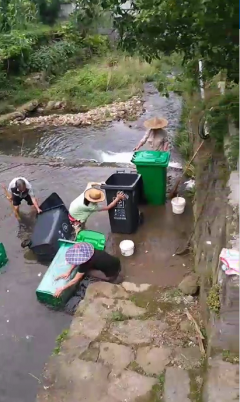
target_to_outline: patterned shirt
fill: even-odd
[[[143,145],[147,142],[151,148],[155,151],[163,150],[163,146],[164,144],[167,140],[167,131],[163,129],[150,129],[152,130],[148,130],[144,136],[141,141],[142,145]]]

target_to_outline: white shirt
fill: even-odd
[[[11,190],[15,188],[16,188],[16,181],[20,179],[24,181],[26,186],[27,191],[28,189],[28,194],[32,197],[34,197],[34,193],[31,185],[26,178],[22,177],[17,177],[19,178],[14,178],[10,183],[8,188],[8,192],[14,194],[14,195],[19,197],[22,198],[21,195],[21,193],[15,193]]]

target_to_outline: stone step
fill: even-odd
[[[203,402],[233,402],[239,400],[239,366],[226,362],[222,361],[221,355],[209,360],[209,368],[204,388],[203,397]]]
[[[164,392],[164,402],[191,402],[189,398],[190,390],[190,379],[187,371],[182,369],[173,367],[169,367],[166,371],[165,377]]]

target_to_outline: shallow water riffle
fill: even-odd
[[[116,121],[101,127],[51,127],[47,126],[39,128],[35,128],[27,126],[10,126],[0,130],[0,153],[5,155],[59,158],[69,160],[93,160],[98,162],[121,163],[129,163],[131,159],[134,148],[142,137],[144,133],[144,121],[149,118],[156,116],[167,118],[169,122],[168,131],[171,144],[179,122],[181,111],[181,98],[173,93],[171,93],[169,98],[161,97],[155,87],[151,84],[146,84],[144,92],[144,106],[146,111],[137,121],[131,122]],[[172,161],[178,161],[179,158],[172,146]]]

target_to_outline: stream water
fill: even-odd
[[[158,92],[152,84],[148,82],[145,86],[144,96],[145,102],[144,106],[146,111],[137,121],[129,123],[125,123],[121,121],[111,123],[110,125],[99,128],[89,127],[85,128],[67,127],[53,127],[31,128],[22,125],[5,128],[0,131],[0,153],[4,155],[58,158],[69,161],[73,164],[82,160],[109,163],[130,163],[133,152],[132,151],[145,132],[143,124],[145,120],[154,116],[165,117],[169,122],[168,130],[170,142],[173,140],[174,134],[177,128],[181,111],[181,98],[172,93],[169,98],[160,97]],[[172,147],[172,162],[179,162],[179,158]]]
[[[152,84],[146,84],[144,94],[146,111],[137,121],[129,123],[115,122],[100,128],[51,127],[37,128],[30,128],[23,125],[2,128],[0,132],[0,166],[1,182],[7,184],[13,177],[24,176],[32,182],[37,196],[41,203],[52,192],[57,192],[67,205],[84,190],[87,181],[104,181],[115,171],[114,166],[118,164],[128,165],[131,161],[132,151],[141,138],[145,130],[143,124],[145,119],[156,116],[168,118],[169,124],[168,131],[170,140],[173,144],[174,135],[178,126],[181,112],[181,97],[171,93],[169,98],[161,98]],[[0,336],[1,340],[0,357],[0,402],[33,402],[37,391],[38,381],[45,363],[54,348],[55,339],[64,329],[69,327],[71,319],[66,314],[53,312],[36,301],[35,291],[47,268],[39,263],[31,252],[21,249],[21,241],[27,231],[31,232],[34,221],[28,214],[29,208],[24,204],[22,208],[22,220],[24,227],[19,229],[18,224],[12,213],[10,205],[0,187],[0,242],[4,243],[9,259],[5,274],[0,275]],[[151,283],[163,286],[176,286],[189,268],[190,262],[174,255],[180,239],[185,243],[192,227],[191,216],[191,207],[186,209],[184,216],[173,216],[170,202],[166,206],[154,207],[147,206],[143,211],[146,219],[137,232],[129,237],[134,241],[137,250],[133,257],[121,261],[126,280],[138,283]],[[119,244],[124,236],[111,234],[107,213],[99,213],[89,219],[88,224],[89,229],[103,232],[108,239],[107,250],[120,257]],[[171,167],[179,167],[182,161],[173,146],[171,152]],[[63,160],[61,164],[38,163],[40,157]],[[169,168],[168,176],[174,176],[174,169]],[[85,161],[79,169],[79,161]],[[99,164],[88,163],[94,160]]]

